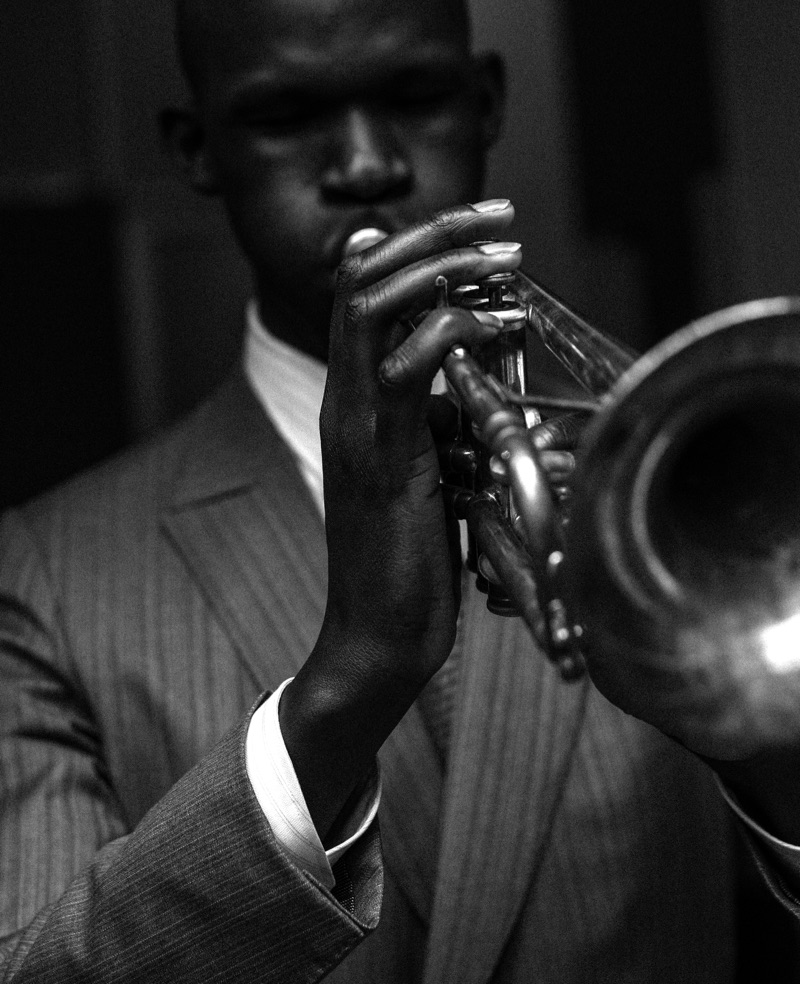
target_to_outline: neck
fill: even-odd
[[[328,349],[330,306],[313,305],[308,298],[292,298],[292,303],[287,303],[270,292],[258,290],[258,309],[262,322],[272,335],[303,352],[325,363],[328,361]]]

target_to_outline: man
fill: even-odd
[[[494,338],[495,322],[457,311],[435,311],[406,339],[405,319],[431,306],[436,274],[455,284],[518,266],[521,251],[504,237],[514,211],[506,201],[478,202],[484,157],[499,125],[503,77],[497,60],[469,56],[466,14],[458,0],[186,0],[179,33],[195,104],[164,119],[194,187],[221,196],[253,270],[257,305],[250,311],[245,365],[213,399],[170,433],[7,517],[3,528],[0,626],[3,816],[1,832],[3,980],[24,981],[342,981],[727,981],[732,978],[729,813],[707,768],[668,738],[611,706],[590,684],[562,685],[519,623],[490,616],[467,581],[457,633],[458,590],[426,412],[431,380],[449,346]],[[731,780],[788,841],[794,837],[773,768],[761,785],[733,766]],[[301,434],[331,348],[321,428],[326,534],[317,507],[318,463]],[[347,236],[366,225],[396,233],[390,240],[336,272]],[[300,403],[288,412],[281,398],[289,378],[301,380]],[[383,791],[377,825],[374,762],[381,748]]]

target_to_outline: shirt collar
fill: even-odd
[[[248,302],[246,313],[246,332],[243,357],[245,374],[259,402],[294,455],[303,476],[318,506],[322,512],[322,468],[319,421],[327,371],[326,365],[272,335],[261,320],[256,300]]]

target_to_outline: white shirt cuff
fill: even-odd
[[[295,864],[330,890],[336,885],[331,867],[367,830],[375,817],[380,802],[381,782],[377,766],[372,772],[343,828],[343,839],[332,848],[325,850],[314,826],[281,733],[278,712],[281,694],[292,679],[288,679],[253,713],[246,739],[246,770],[257,799],[280,845]]]

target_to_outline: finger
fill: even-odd
[[[344,304],[341,321],[343,328],[351,328],[361,335],[365,324],[385,326],[399,319],[409,319],[421,311],[434,305],[436,298],[436,277],[444,276],[451,287],[472,283],[496,273],[515,270],[521,262],[521,247],[519,243],[496,242],[441,253],[408,266],[386,278],[357,292],[348,294],[346,287],[341,281],[337,286],[341,293],[337,302]]]
[[[584,413],[572,413],[552,418],[532,428],[530,433],[536,451],[563,450],[574,449],[577,445],[581,432],[591,415]]]
[[[549,481],[553,484],[563,484],[570,479],[575,469],[575,456],[569,451],[544,450],[538,453],[538,459],[547,473]]]
[[[368,284],[374,283],[411,264],[439,253],[463,247],[478,240],[498,238],[514,219],[514,206],[506,199],[496,199],[488,202],[455,207],[441,212],[388,237],[376,245],[344,260],[340,268],[340,276],[346,280],[351,290],[357,290]]]
[[[502,321],[492,315],[482,312],[473,312],[458,308],[441,308],[433,311],[427,316],[416,331],[384,358],[379,367],[379,380],[384,391],[402,393],[424,387],[429,391],[432,380],[450,349],[457,343],[469,347],[495,339],[503,327]]]

